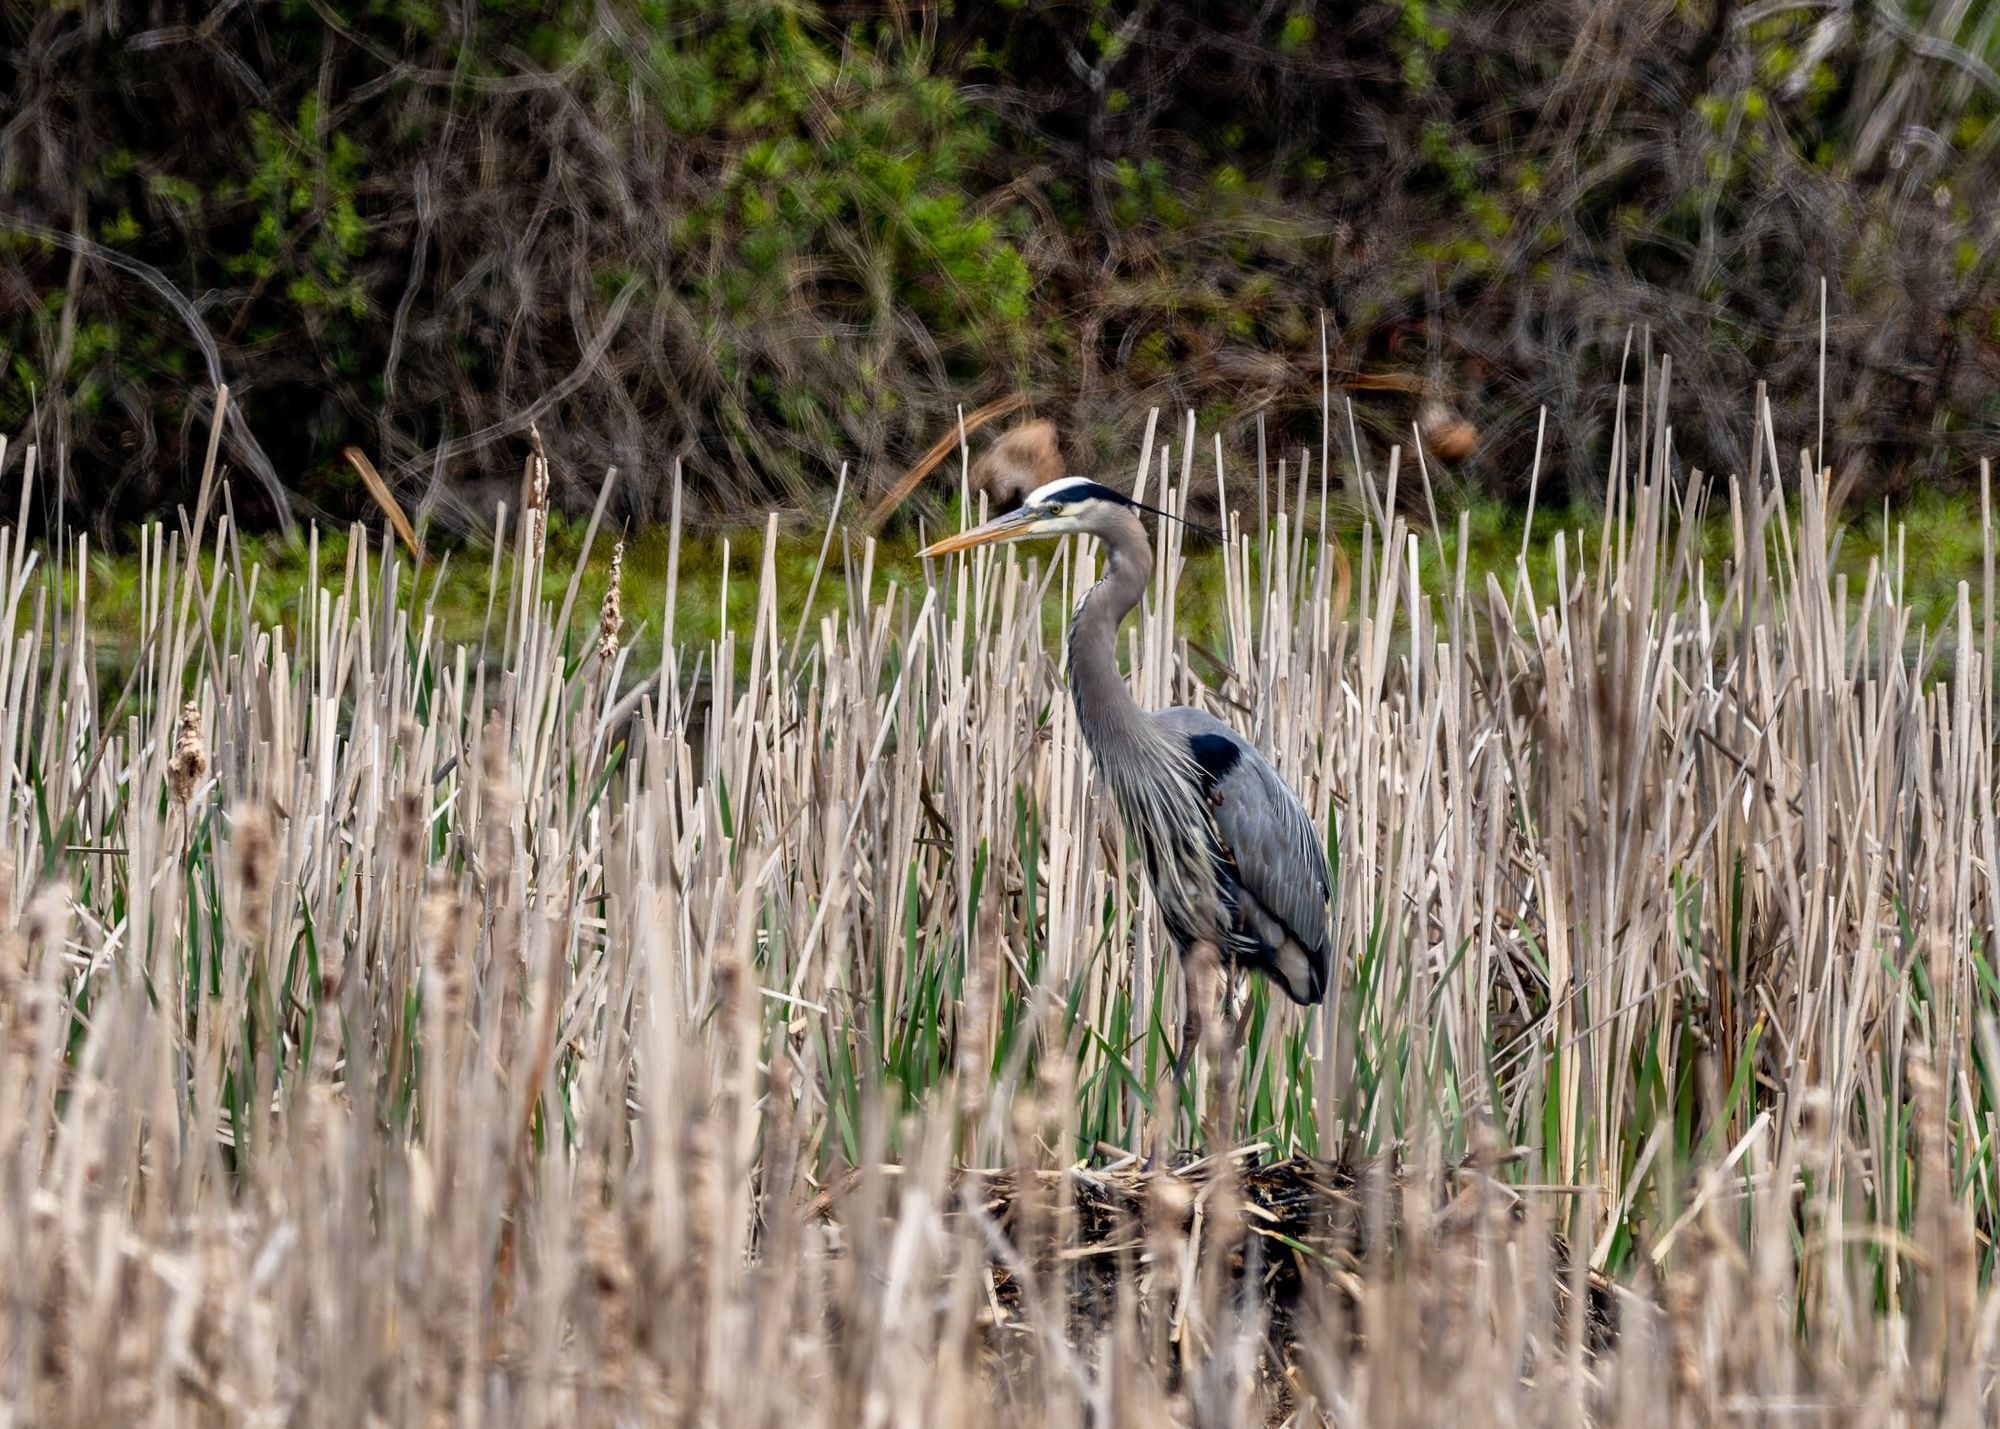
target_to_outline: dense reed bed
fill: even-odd
[[[1855,587],[1829,568],[1839,532],[1813,455],[1784,462],[1764,408],[1756,470],[1715,484],[1676,471],[1662,375],[1627,406],[1601,530],[1548,532],[1559,588],[1468,575],[1396,513],[1425,479],[1392,456],[1359,532],[1327,530],[1325,451],[1262,488],[1211,439],[1147,440],[1134,480],[1155,500],[1227,511],[1221,546],[1164,525],[1152,597],[1127,632],[1141,701],[1206,703],[1263,747],[1325,828],[1337,878],[1338,986],[1310,1016],[1255,989],[1241,1057],[1170,1081],[1182,979],[1082,750],[1044,614],[1093,578],[1088,546],[991,552],[937,569],[886,569],[836,512],[817,579],[847,592],[839,614],[788,629],[768,554],[754,620],[695,650],[675,641],[675,606],[640,612],[578,582],[544,603],[536,462],[496,544],[486,637],[447,647],[427,603],[439,573],[356,535],[274,629],[260,625],[212,447],[200,508],[142,535],[142,613],[113,680],[100,680],[82,543],[0,538],[0,1416],[16,1424],[886,1424],[1977,1423],[1993,1417],[1996,1039],[1992,548],[1950,631],[1913,629],[1892,564]],[[1182,638],[1175,579],[1189,561],[1223,566],[1218,649]],[[661,667],[631,670],[623,639],[637,619],[663,627]],[[1732,549],[1718,562],[1698,538],[1709,502],[1727,509]]]

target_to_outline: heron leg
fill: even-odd
[[[1156,1169],[1168,1155],[1182,1108],[1188,1100],[1191,1068],[1196,1054],[1202,1044],[1205,1020],[1200,1009],[1206,980],[1200,973],[1211,956],[1198,944],[1182,957],[1184,1008],[1177,1049],[1171,1067],[1171,1104],[1156,1108],[1153,1145],[1146,1162],[1147,1169]]]
[[[1179,1042],[1171,1068],[1171,1105],[1156,1109],[1152,1148],[1147,1156],[1146,1170],[1157,1169],[1166,1157],[1187,1093],[1189,1068],[1199,1040],[1199,1022],[1194,1001],[1191,995],[1186,1001]]]
[[[1250,1001],[1248,979],[1239,968],[1231,968],[1228,990],[1229,1004],[1234,1010],[1231,1020],[1230,1049],[1232,1054],[1239,1053],[1245,1044],[1250,1010]]]
[[[1179,1040],[1179,1045],[1173,1067],[1173,1073],[1176,1086],[1176,1114],[1185,1095],[1189,1070],[1201,1039],[1201,1021],[1194,1000],[1191,995],[1187,1000]]]
[[[1244,995],[1244,979],[1240,970],[1231,963],[1225,973],[1217,1026],[1228,1029],[1216,1047],[1217,1067],[1212,1090],[1208,1134],[1211,1152],[1232,1136],[1234,1126],[1236,1082],[1248,1019],[1248,998]]]

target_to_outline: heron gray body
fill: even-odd
[[[1070,629],[1069,689],[1085,741],[1131,837],[1138,845],[1170,935],[1181,953],[1207,943],[1230,965],[1265,973],[1299,1004],[1316,1004],[1325,996],[1332,940],[1328,914],[1330,875],[1322,842],[1301,802],[1254,746],[1212,714],[1185,706],[1150,712],[1138,707],[1116,663],[1118,627],[1144,594],[1151,567],[1150,543],[1130,499],[1094,482],[1072,477],[1038,488],[1018,511],[930,548],[937,553],[991,541],[1079,530],[1100,537],[1108,551],[1104,575],[1078,605]]]

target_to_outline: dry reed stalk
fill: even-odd
[[[381,509],[413,558],[421,567],[426,559],[413,527],[391,489],[381,477],[366,454],[359,447],[349,446],[343,449],[343,456],[361,479],[369,495]]]

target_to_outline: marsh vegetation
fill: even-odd
[[[436,571],[355,529],[275,624],[211,448],[197,504],[143,536],[120,677],[101,677],[87,540],[0,539],[0,1224],[0,1360],[13,1412],[27,1423],[1439,1423],[1981,1422],[1993,1409],[1996,1069],[1993,544],[1939,631],[1916,626],[1894,555],[1848,578],[1827,480],[1761,408],[1756,465],[1726,482],[1679,477],[1662,376],[1625,395],[1598,525],[1533,528],[1524,543],[1556,578],[1484,572],[1377,498],[1356,533],[1327,530],[1319,472],[1260,511],[1238,456],[1190,426],[1167,429],[1120,478],[1178,510],[1198,492],[1230,514],[1219,548],[1161,528],[1154,589],[1126,634],[1142,703],[1205,703],[1249,734],[1308,803],[1333,860],[1338,980],[1311,1014],[1255,991],[1228,1125],[1203,1127],[1218,1067],[1204,1062],[1183,1091],[1166,1075],[1185,991],[1148,894],[1092,781],[1044,614],[1093,578],[1087,544],[925,568],[830,528],[814,595],[785,608],[774,544],[711,630],[676,628],[676,567],[657,611],[606,599],[598,518],[558,551],[534,502],[502,523],[476,637],[439,635]],[[660,656],[636,665],[626,635],[638,618],[662,622]],[[1428,479],[1396,459],[1370,490]],[[1194,588],[1213,641],[1188,638]]]

